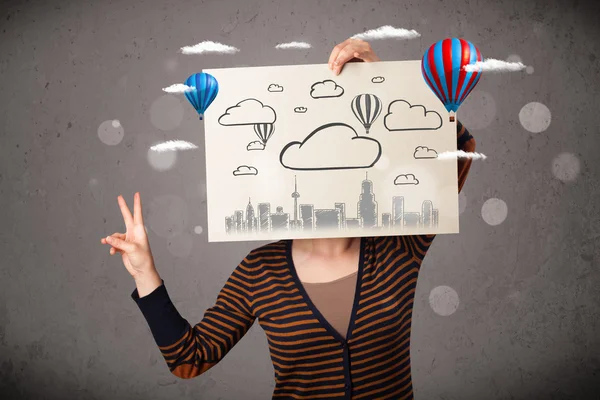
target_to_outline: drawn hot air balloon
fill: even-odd
[[[467,65],[482,62],[483,58],[479,50],[470,42],[463,39],[447,38],[433,44],[424,54],[421,65],[422,74],[427,84],[444,105],[449,112],[450,122],[454,121],[456,111],[479,81],[481,74],[481,69],[469,72],[463,68]]]
[[[273,135],[275,128],[273,123],[257,123],[259,124],[254,124],[254,130],[263,145],[266,145],[267,142],[272,135]]]
[[[379,116],[382,110],[382,104],[380,99],[376,96],[372,94],[362,94],[355,96],[351,103],[352,110],[357,119],[362,123],[365,128],[367,135],[373,123]]]
[[[191,75],[185,82],[186,85],[194,89],[185,92],[185,96],[199,114],[199,119],[202,120],[204,113],[216,97],[218,93],[218,82],[212,75],[202,72]]]

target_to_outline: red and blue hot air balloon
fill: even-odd
[[[204,113],[216,97],[218,93],[218,82],[212,75],[202,72],[191,75],[184,83],[189,87],[194,88],[185,92],[185,96],[199,114],[199,119],[202,120]]]
[[[425,53],[422,59],[421,67],[423,76],[427,84],[448,110],[451,122],[453,122],[457,110],[479,81],[481,74],[481,69],[468,72],[463,68],[467,65],[483,62],[483,58],[479,50],[470,42],[463,39],[447,38],[433,44]]]

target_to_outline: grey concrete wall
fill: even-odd
[[[201,123],[182,97],[165,97],[161,89],[203,68],[313,63],[325,62],[333,46],[350,35],[387,24],[420,31],[420,40],[371,42],[383,60],[419,59],[428,45],[447,36],[462,36],[476,43],[487,58],[521,60],[531,69],[509,74],[487,74],[460,110],[459,118],[472,132],[487,160],[474,162],[461,202],[461,234],[438,237],[423,265],[416,295],[412,350],[415,393],[418,399],[595,399],[600,397],[600,194],[599,7],[591,1],[494,0],[418,1],[87,1],[32,0],[1,4],[0,18],[0,398],[19,399],[268,399],[273,387],[273,373],[264,334],[257,324],[223,361],[204,376],[185,382],[169,374],[139,310],[129,297],[134,285],[118,257],[111,258],[99,238],[124,228],[115,198],[122,193],[131,204],[134,191],[141,191],[150,240],[159,269],[180,312],[193,323],[199,320],[236,264],[257,243],[207,244],[206,231],[205,174]],[[220,41],[242,49],[235,55],[184,56],[176,50],[203,40]],[[148,155],[149,147],[157,141],[177,138],[199,144],[199,150],[158,157]],[[313,44],[312,50],[275,51],[276,43],[302,39]]]

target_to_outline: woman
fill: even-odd
[[[413,399],[410,364],[410,332],[412,308],[419,267],[435,235],[426,235],[356,238],[288,240],[268,244],[252,251],[235,269],[218,295],[215,305],[208,309],[200,322],[192,327],[176,310],[155,267],[143,222],[140,194],[134,195],[134,215],[130,212],[123,198],[119,195],[118,200],[126,225],[126,233],[116,233],[100,241],[110,245],[110,254],[120,253],[126,268],[134,278],[137,288],[132,294],[148,323],[155,340],[172,374],[182,378],[192,378],[208,370],[222,359],[258,319],[267,337],[275,373],[274,399]],[[337,76],[345,63],[351,61],[379,61],[367,42],[349,39],[335,47],[329,58],[329,67]],[[459,122],[457,136],[458,148],[471,152],[475,150],[475,141]],[[460,190],[464,183],[471,164],[470,160],[460,159],[458,177]]]

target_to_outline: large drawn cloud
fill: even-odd
[[[288,143],[282,150],[280,154],[280,163],[286,168],[294,170],[328,170],[351,169],[370,168],[381,158],[382,148],[379,142],[371,137],[361,136],[349,125],[342,123],[331,123],[318,128],[308,135],[302,142],[296,141]]]
[[[274,123],[276,119],[276,114],[273,108],[264,104],[258,100],[250,98],[242,101],[236,105],[228,108],[224,114],[220,116],[218,122],[223,126],[252,125],[262,123]]]
[[[412,105],[408,102],[404,100],[396,100],[391,102],[388,108],[388,112],[384,118],[384,126],[390,131],[425,130],[438,130],[442,125],[442,118],[436,111],[427,111],[423,105]]]

